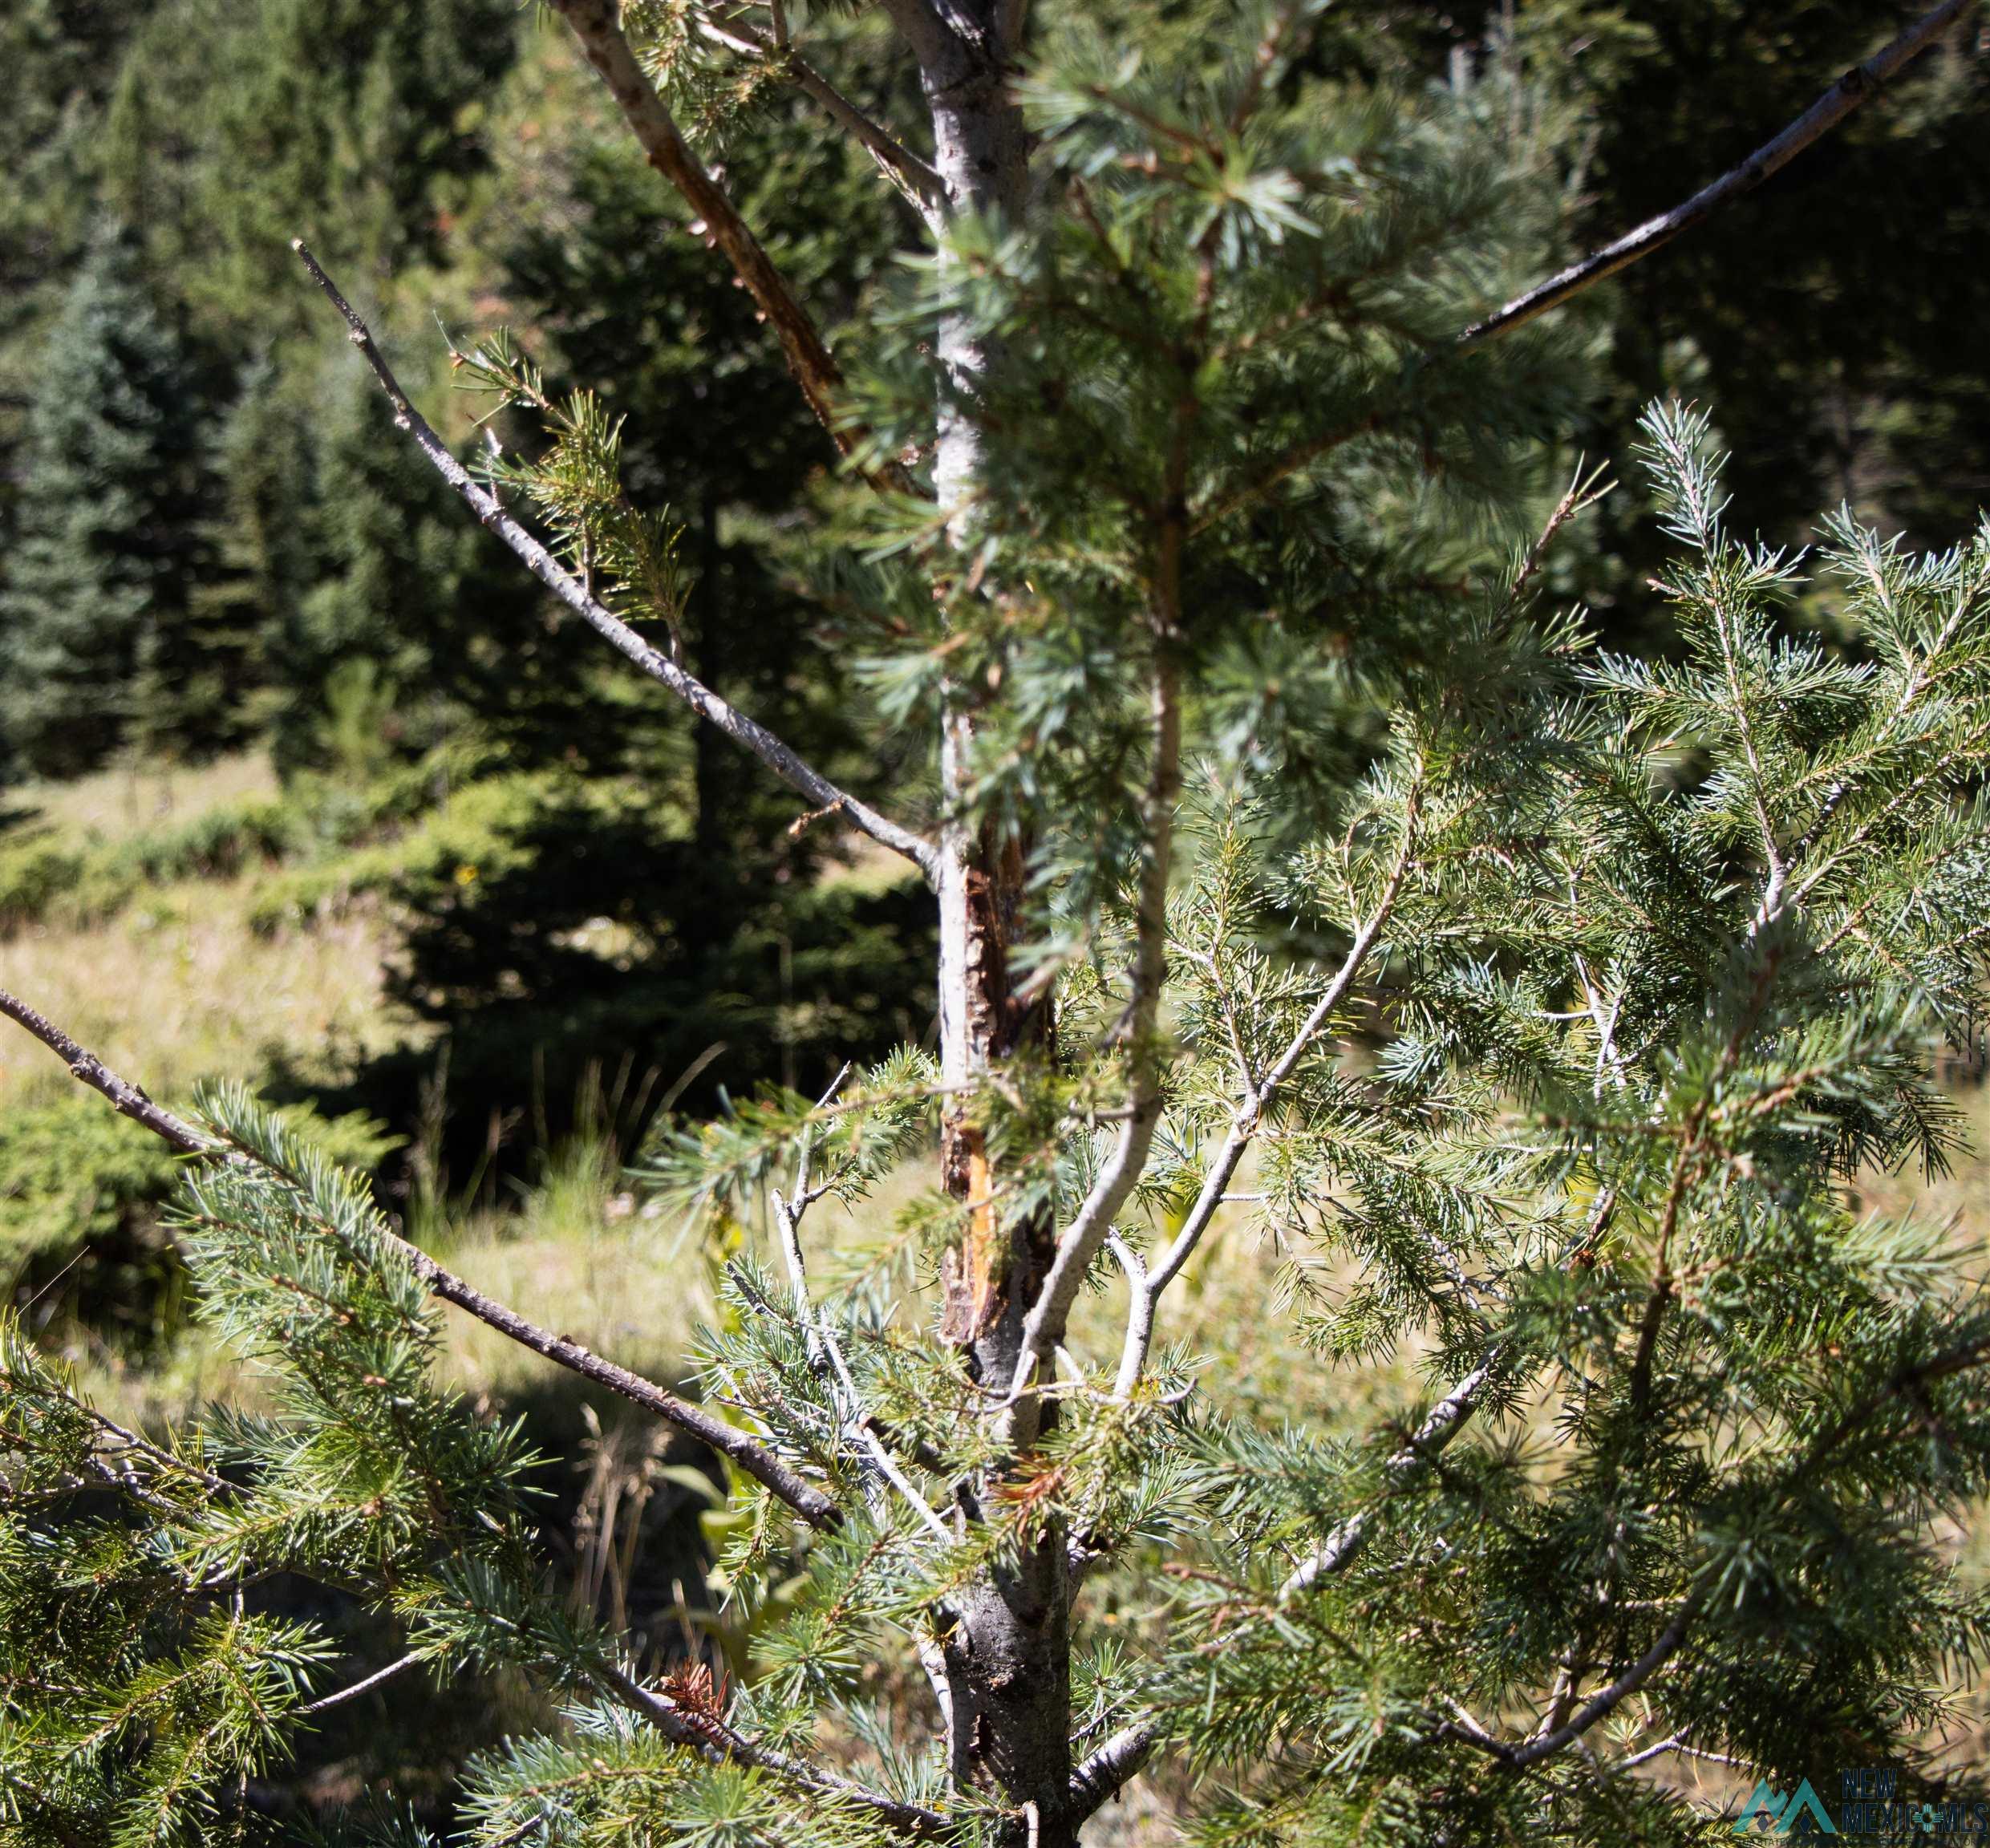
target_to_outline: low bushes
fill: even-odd
[[[183,1272],[163,1218],[177,1160],[159,1138],[114,1112],[101,1098],[78,1087],[15,1104],[0,1116],[0,1276],[7,1285],[6,1297],[39,1327],[63,1318],[85,1325],[96,1339],[127,1350],[152,1348],[178,1331]],[[327,1120],[306,1105],[278,1113],[340,1161],[364,1172],[375,1169],[399,1143],[378,1123],[359,1112]]]

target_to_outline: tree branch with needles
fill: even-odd
[[[920,1839],[944,1839],[958,1834],[958,1822],[937,1811],[886,1796],[748,1737],[714,1716],[692,1712],[667,1695],[646,1687],[626,1670],[612,1667],[599,1671],[596,1680],[619,1701],[650,1720],[667,1737],[715,1762],[729,1762],[765,1773],[816,1796],[852,1805],[894,1832]]]
[[[397,422],[451,488],[556,597],[628,659],[825,812],[841,814],[862,833],[911,861],[930,880],[936,877],[937,849],[928,838],[889,818],[831,781],[772,733],[723,699],[600,602],[465,468],[413,404],[387,365],[367,326],[301,240],[293,245],[310,275],[347,323],[351,337],[394,406]]]
[[[1144,1369],[1152,1341],[1157,1303],[1199,1244],[1215,1214],[1230,1198],[1230,1182],[1260,1129],[1266,1111],[1345,999],[1391,917],[1418,850],[1423,798],[1421,767],[1405,794],[1400,845],[1380,894],[1365,919],[1356,921],[1348,953],[1300,1025],[1262,1076],[1253,1074],[1238,1036],[1228,996],[1222,993],[1220,973],[1210,967],[1230,1028],[1242,1097],[1190,1212],[1169,1246],[1137,1275],[1129,1270],[1131,1303],[1114,1396],[1129,1400]],[[1569,487],[1519,561],[1506,590],[1505,607],[1510,612],[1520,609],[1550,546],[1565,525],[1608,492],[1600,471],[1579,467]]]
[[[1805,112],[1741,163],[1679,205],[1631,229],[1528,290],[1458,333],[1447,351],[1468,353],[1567,302],[1596,283],[1635,264],[1696,227],[1729,202],[1757,188],[1873,99],[1915,58],[1970,10],[1976,0],[1943,0],[1870,58],[1846,72]],[[1260,465],[1247,482],[1212,499],[1197,515],[1198,527],[1210,525],[1245,507],[1304,467],[1383,426],[1385,414],[1379,410],[1287,448]]]
[[[1039,1292],[1027,1313],[1008,1391],[1006,1435],[1014,1448],[1027,1449],[1036,1440],[1038,1416],[1028,1394],[1034,1379],[1058,1350],[1084,1279],[1146,1167],[1162,1113],[1164,1068],[1156,1034],[1168,971],[1169,900],[1177,809],[1181,792],[1182,689],[1179,650],[1185,637],[1184,569],[1190,531],[1186,497],[1194,433],[1202,413],[1194,359],[1205,348],[1216,296],[1213,224],[1201,243],[1195,325],[1182,353],[1154,531],[1149,616],[1153,648],[1149,693],[1149,768],[1139,811],[1142,849],[1135,895],[1134,941],[1129,999],[1119,1028],[1130,1051],[1132,1083],[1125,1120],[1112,1152],[1057,1244]]]
[[[742,17],[734,16],[722,24],[714,18],[700,19],[698,28],[711,41],[739,55],[753,59],[805,93],[871,155],[882,172],[901,190],[930,226],[936,225],[945,201],[944,185],[930,165],[865,113],[796,50],[786,37],[763,34]]]
[[[391,1232],[383,1232],[384,1242],[432,1294],[464,1309],[511,1340],[642,1407],[725,1456],[812,1526],[827,1529],[837,1524],[841,1514],[833,1501],[749,1434],[565,1336],[546,1331],[476,1289],[412,1244]],[[6,991],[0,990],[0,1011],[67,1063],[73,1076],[105,1096],[120,1113],[140,1124],[184,1156],[227,1157],[233,1151],[152,1100],[142,1088],[120,1077],[36,1009]]]
[[[387,1232],[383,1241],[432,1291],[534,1351],[618,1392],[724,1453],[813,1525],[832,1526],[838,1517],[834,1505],[760,1445],[697,1408],[561,1337],[549,1334],[487,1298],[400,1238]],[[938,1812],[891,1798],[748,1739],[710,1716],[688,1713],[680,1704],[611,1665],[595,1675],[605,1691],[647,1718],[673,1741],[711,1758],[760,1769],[818,1796],[854,1805],[894,1831],[926,1839],[953,1834],[954,1824]],[[0,990],[0,1011],[63,1060],[78,1080],[98,1091],[123,1113],[188,1157],[247,1159],[153,1100],[20,998]],[[300,1710],[309,1716],[330,1710],[383,1684],[425,1657],[413,1651],[378,1672]],[[131,1447],[178,1467],[216,1490],[228,1486],[221,1479],[165,1454],[107,1420],[99,1424]],[[154,1506],[150,1493],[105,1465],[99,1472],[106,1484]],[[177,1505],[156,1502],[161,1511],[177,1515]]]
[[[1580,1739],[1646,1684],[1661,1668],[1680,1651],[1707,1607],[1704,1583],[1696,1586],[1680,1600],[1660,1634],[1638,1658],[1562,1719],[1518,1744],[1501,1740],[1482,1727],[1447,1722],[1440,1730],[1486,1752],[1509,1769],[1523,1770],[1554,1756]],[[1929,1385],[1990,1363],[1990,1335],[1977,1335],[1920,1361],[1907,1363],[1858,1400],[1818,1435],[1783,1483],[1783,1494],[1794,1494],[1826,1459],[1895,1400],[1919,1395]]]
[[[1123,1402],[1130,1399],[1143,1372],[1151,1347],[1158,1303],[1195,1251],[1228,1193],[1230,1181],[1259,1130],[1267,1109],[1347,996],[1384,930],[1412,865],[1418,841],[1419,792],[1412,784],[1404,813],[1403,840],[1376,902],[1356,927],[1348,950],[1307,1014],[1270,1068],[1249,1082],[1197,1196],[1175,1237],[1147,1267],[1145,1278],[1133,1291],[1113,1396]]]
[[[1145,847],[1137,894],[1132,995],[1123,1019],[1133,1072],[1132,1092],[1117,1138],[1099,1175],[1062,1234],[1026,1322],[1007,1402],[1011,1445],[1025,1449],[1034,1439],[1036,1417],[1027,1396],[1034,1380],[1060,1343],[1085,1275],[1145,1167],[1161,1113],[1161,1066],[1154,1038],[1166,970],[1167,902],[1174,817],[1181,784],[1181,724],[1178,669],[1165,652],[1157,663],[1151,703],[1153,759],[1143,807]]]

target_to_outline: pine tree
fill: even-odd
[[[1844,1764],[1903,1768],[1960,1799],[1927,1749],[1949,1676],[1980,1672],[1984,1604],[1947,1570],[1943,1532],[1990,1488],[1990,1298],[1947,1230],[1861,1216],[1846,1184],[1866,1163],[1940,1165],[1956,1131],[1931,1063],[1980,1015],[1990,890],[1990,532],[1924,558],[1838,517],[1804,560],[1737,537],[1704,416],[1660,408],[1645,427],[1683,654],[1657,666],[1604,653],[1540,594],[1553,551],[1601,484],[1543,490],[1543,460],[1583,393],[1580,347],[1540,318],[1611,260],[1519,295],[1554,205],[1488,86],[1419,95],[1308,59],[1318,6],[1095,16],[891,1],[928,108],[929,159],[823,75],[844,26],[797,47],[791,22],[554,0],[649,157],[730,261],[846,460],[794,547],[889,733],[927,768],[875,802],[830,779],[683,665],[673,529],[622,479],[618,417],[499,337],[454,356],[460,381],[545,432],[472,477],[427,422],[330,278],[303,253],[418,451],[565,606],[840,827],[917,869],[938,914],[938,1041],[660,1130],[645,1182],[730,1258],[695,1404],[501,1306],[402,1238],[360,1188],[226,1088],[169,1113],[10,995],[0,1007],[188,1157],[180,1236],[210,1319],[271,1372],[276,1409],[151,1437],[111,1424],[14,1332],[0,1358],[7,1504],[0,1531],[0,1814],[23,1840],[197,1841],[256,1826],[241,1793],[323,1708],[383,1676],[502,1664],[565,1699],[561,1725],[493,1750],[467,1778],[460,1818],[469,1842],[1075,1843],[1144,1768],[1173,1765],[1184,1829],[1209,1842],[1688,1841],[1708,1820],[1650,1769],[1695,1752],[1785,1789]],[[517,1436],[435,1386],[437,1296],[702,1440],[730,1470],[721,1583],[761,1623],[736,1685],[697,1659],[659,1667],[550,1599],[527,1538]],[[831,348],[677,120],[719,133],[742,96],[792,83],[861,138],[930,239]],[[1253,1237],[1291,1255],[1262,1315],[1329,1379],[1388,1356],[1425,1381],[1404,1416],[1282,1421],[1167,1338],[1177,1287]],[[406,1653],[330,1691],[322,1638],[257,1613],[255,1587],[279,1571],[346,1587],[403,1625]],[[925,1183],[891,1218],[899,1259],[837,1283],[811,1261],[825,1200],[871,1212],[910,1174]],[[1870,94],[1960,10],[1945,4],[1872,61],[1845,95]],[[1853,644],[1835,651],[1788,620],[1799,594]]]
[[[179,282],[205,334],[250,346],[292,332],[307,305],[286,263],[286,241],[300,225],[382,281],[434,253],[470,181],[488,163],[480,124],[484,99],[514,58],[520,15],[504,0],[418,0],[387,10],[355,0],[162,0],[152,7],[122,63],[103,131],[102,191],[108,206],[141,232],[148,261]]]
[[[88,245],[97,210],[93,156],[100,137],[104,106],[125,46],[144,18],[148,0],[22,0],[0,18],[0,59],[8,73],[10,105],[0,127],[0,160],[10,176],[6,197],[0,201],[0,456],[6,458],[7,494],[11,495],[22,409],[31,394],[40,333],[59,310],[63,290]]]
[[[0,734],[27,766],[47,774],[70,774],[100,762],[127,735],[141,735],[151,752],[200,740],[220,707],[227,663],[193,611],[197,589],[209,564],[199,517],[207,484],[205,440],[186,355],[172,324],[150,299],[127,240],[108,230],[97,238],[51,335],[37,385],[14,545],[0,598],[0,656],[6,667],[0,697]]]

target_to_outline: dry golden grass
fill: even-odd
[[[43,1011],[125,1076],[163,1097],[180,1093],[204,1077],[253,1074],[278,1050],[306,1069],[333,1070],[407,1031],[386,1012],[382,992],[387,933],[363,909],[307,931],[258,937],[247,922],[260,876],[253,870],[230,881],[188,881],[155,886],[113,917],[85,926],[43,924],[0,941],[0,983]],[[31,785],[9,798],[70,839],[108,843],[278,792],[267,753],[252,751],[203,766],[136,776],[114,769],[68,784]],[[22,1035],[0,1038],[0,1108],[69,1083],[60,1066]]]
[[[245,922],[257,880],[252,873],[228,882],[193,881],[154,889],[143,902],[90,927],[34,927],[0,943],[0,983],[39,1007],[122,1073],[161,1097],[179,1094],[201,1078],[253,1074],[280,1049],[308,1068],[335,1069],[405,1031],[387,1015],[381,996],[385,937],[375,918],[357,911],[310,930],[258,938]],[[22,1035],[0,1038],[0,1106],[70,1082],[62,1067]]]
[[[1912,1165],[1892,1174],[1870,1172],[1861,1177],[1857,1190],[1858,1201],[1867,1210],[1891,1216],[1911,1212],[1923,1218],[1955,1225],[1960,1242],[1990,1238],[1990,1086],[1977,1084],[1957,1088],[1953,1093],[1964,1131],[1965,1147],[1947,1174],[1929,1177]]]
[[[31,784],[8,792],[9,805],[34,810],[42,822],[78,838],[115,841],[152,829],[189,821],[214,808],[276,798],[279,792],[278,780],[267,751],[258,749],[227,756],[195,768],[109,769],[68,783]]]

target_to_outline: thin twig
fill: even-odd
[[[813,1147],[812,1133],[805,1130],[798,1152],[793,1198],[786,1198],[779,1189],[770,1189],[770,1198],[790,1279],[794,1311],[801,1325],[811,1364],[819,1373],[826,1373],[841,1421],[886,1484],[897,1491],[942,1545],[951,1545],[953,1535],[886,1448],[867,1410],[832,1321],[814,1308],[809,1287],[800,1226],[809,1206],[822,1190],[811,1189],[809,1181]],[[830,1104],[852,1069],[846,1062],[818,1102],[818,1110]]]
[[[1806,111],[1745,160],[1673,209],[1652,218],[1512,300],[1459,335],[1457,346],[1473,347],[1539,316],[1592,285],[1640,260],[1700,223],[1728,201],[1757,188],[1878,93],[1895,75],[1968,10],[1973,0],[1943,0],[1874,55],[1848,71]]]
[[[1193,1254],[1228,1192],[1229,1184],[1261,1125],[1266,1108],[1298,1065],[1352,987],[1389,918],[1412,864],[1417,838],[1417,803],[1412,792],[1402,845],[1373,910],[1356,929],[1345,958],[1299,1027],[1262,1078],[1250,1084],[1197,1197],[1175,1238],[1151,1266],[1145,1285],[1133,1292],[1113,1396],[1122,1402],[1129,1399],[1144,1368],[1151,1343],[1158,1302]]]
[[[1617,1761],[1611,1769],[1619,1770],[1633,1769],[1670,1753],[1687,1751],[1684,1734],[1680,1732]]]
[[[1696,1591],[1683,1602],[1668,1625],[1647,1651],[1613,1681],[1588,1699],[1564,1724],[1545,1735],[1518,1745],[1506,1744],[1474,1725],[1448,1724],[1447,1731],[1486,1752],[1508,1769],[1522,1769],[1556,1754],[1579,1740],[1638,1690],[1683,1646],[1700,1607],[1700,1595]]]
[[[99,1429],[111,1435],[123,1448],[144,1454],[163,1468],[191,1476],[213,1494],[229,1493],[233,1486],[222,1477],[156,1445],[103,1414],[94,1407],[75,1401]]]
[[[382,1227],[379,1237],[434,1295],[454,1303],[519,1344],[628,1399],[723,1453],[813,1526],[826,1529],[837,1525],[841,1514],[833,1502],[751,1436],[651,1381],[595,1354],[571,1339],[542,1329],[454,1275],[415,1245]],[[35,1009],[9,992],[0,989],[0,1014],[10,1018],[63,1059],[75,1078],[105,1096],[122,1114],[142,1125],[184,1154],[221,1155],[222,1146],[152,1100],[141,1088],[124,1080]]]
[[[1503,1744],[1485,1728],[1469,1710],[1454,1698],[1446,1695],[1440,1695],[1441,1702],[1453,1714],[1456,1732],[1485,1750],[1498,1754],[1506,1750]]]
[[[812,319],[720,185],[693,152],[638,61],[622,28],[614,0],[551,0],[571,30],[588,62],[600,75],[650,162],[687,202],[715,241],[775,332],[804,397],[842,452],[849,453],[854,440],[836,415],[833,401],[842,383],[840,370]]]
[[[1390,1457],[1384,1469],[1384,1494],[1397,1493],[1428,1464],[1433,1461],[1473,1414],[1487,1387],[1498,1376],[1502,1350],[1494,1347],[1473,1371],[1460,1380],[1430,1412],[1406,1443]],[[1349,1566],[1366,1540],[1374,1510],[1365,1509],[1344,1519],[1329,1534],[1310,1558],[1292,1572],[1279,1590],[1278,1600],[1283,1603]]]
[[[825,1360],[835,1376],[845,1420],[882,1477],[905,1498],[922,1522],[946,1545],[954,1538],[899,1466],[885,1442],[890,1431],[865,1404],[833,1322],[814,1310],[808,1290],[805,1259],[800,1238],[800,1221],[810,1206],[829,1189],[829,1184],[809,1185],[814,1145],[805,1134],[798,1155],[794,1201],[786,1202],[776,1189],[771,1194],[794,1293],[796,1311],[801,1320],[813,1363],[819,1365]],[[818,1111],[829,1108],[853,1069],[847,1062],[818,1101]],[[934,1461],[916,1441],[910,1450],[922,1467]]]
[[[395,410],[397,424],[410,432],[424,456],[479,517],[557,598],[627,658],[817,804],[843,812],[859,830],[910,861],[932,879],[937,863],[937,851],[928,840],[886,817],[833,784],[776,736],[734,707],[592,597],[532,534],[510,516],[492,493],[473,478],[412,404],[385,361],[364,322],[301,239],[292,245],[314,279],[347,324],[351,339],[370,366]]]
[[[1487,1348],[1477,1367],[1457,1381],[1384,1467],[1382,1502],[1401,1493],[1439,1455],[1477,1412],[1488,1391],[1502,1377],[1506,1349],[1497,1342]],[[1283,1603],[1347,1568],[1360,1554],[1371,1530],[1376,1506],[1350,1514],[1331,1530],[1311,1556],[1291,1573],[1279,1590],[1278,1602]],[[1595,1197],[1582,1234],[1563,1258],[1566,1265],[1591,1248],[1614,1215],[1617,1197],[1615,1188],[1605,1187]]]
[[[387,1683],[407,1669],[427,1659],[421,1651],[411,1651],[350,1686],[336,1690],[298,1710],[302,1716],[314,1716],[340,1706]]]
[[[1166,908],[1175,808],[1180,795],[1181,720],[1178,670],[1164,642],[1152,689],[1153,761],[1143,805],[1145,845],[1137,905],[1136,942],[1127,1023],[1133,1078],[1129,1112],[1110,1154],[1057,1245],[1041,1287],[1026,1317],[1008,1395],[1011,1441],[1025,1448],[1035,1439],[1024,1400],[1040,1368],[1061,1340],[1084,1277],[1145,1166],[1161,1112],[1161,1065],[1153,1038],[1167,965]]]

